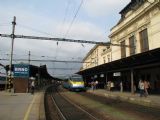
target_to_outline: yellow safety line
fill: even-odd
[[[28,120],[29,115],[33,104],[35,100],[36,96],[35,95],[32,101],[27,110],[27,112],[26,112],[23,120]]]

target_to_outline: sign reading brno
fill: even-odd
[[[29,77],[29,65],[25,64],[15,64],[14,67],[14,77]]]

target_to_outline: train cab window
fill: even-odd
[[[79,82],[77,81],[83,81],[83,80],[82,76],[78,75],[74,76],[72,76],[71,79],[72,80]]]

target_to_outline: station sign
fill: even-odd
[[[104,74],[101,74],[100,77],[103,78],[104,78]]]
[[[121,76],[121,72],[115,72],[114,74],[113,72],[113,76]]]
[[[99,76],[95,75],[94,74],[94,78],[97,78]]]
[[[29,77],[29,65],[27,64],[15,64],[14,67],[14,77]]]

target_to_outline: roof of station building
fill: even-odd
[[[91,75],[104,73],[109,72],[128,70],[132,68],[132,69],[136,69],[146,67],[150,65],[151,66],[156,65],[160,65],[160,48],[156,48],[158,49],[155,49],[141,53],[137,54],[124,58],[117,60],[107,63],[91,68],[87,69],[77,72],[78,74],[85,75]]]

